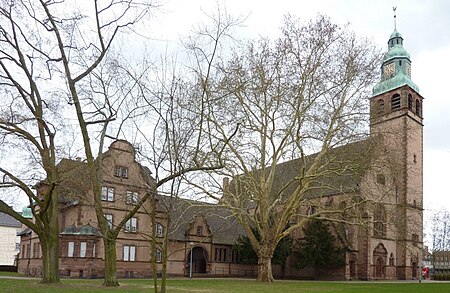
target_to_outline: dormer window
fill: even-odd
[[[115,170],[114,175],[115,177],[128,178],[128,168],[120,166],[115,166]]]

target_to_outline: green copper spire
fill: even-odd
[[[411,79],[411,65],[410,54],[403,48],[403,37],[396,29],[396,22],[395,24],[396,15],[394,14],[394,31],[390,36],[388,43],[388,49],[383,58],[381,69],[381,80],[373,87],[373,96],[381,94],[402,86],[404,85],[408,85],[417,92],[419,92],[419,88]],[[394,13],[395,13],[396,8],[394,8]]]

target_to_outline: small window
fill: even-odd
[[[393,253],[391,253],[389,259],[389,266],[394,266],[394,257]]]
[[[136,248],[135,246],[125,245],[123,247],[123,261],[135,261],[136,257]]]
[[[421,115],[421,111],[420,102],[417,98],[416,100],[416,102],[415,109],[416,107],[415,111],[416,109],[416,114],[420,116]]]
[[[308,209],[308,215],[313,215],[317,213],[317,207],[315,206],[310,206]]]
[[[418,234],[412,234],[412,240],[413,246],[417,246],[418,242],[419,242],[419,238]]]
[[[402,60],[399,60],[399,66],[402,66]]]
[[[113,227],[113,215],[111,214],[104,214],[104,216],[106,220],[108,222],[108,226],[111,230]]]
[[[120,166],[115,166],[115,171],[114,173],[115,177],[128,178],[128,168]]]
[[[164,229],[163,225],[159,223],[155,223],[155,232],[157,237],[163,237]]]
[[[92,257],[95,258],[96,256],[96,243],[93,244],[92,253]]]
[[[136,232],[137,230],[137,218],[133,217],[134,218],[131,218],[126,222],[124,227],[126,232]]]
[[[85,256],[86,258],[86,254],[87,244],[86,242],[81,242],[80,245],[80,251],[79,253],[80,257],[84,258]]]
[[[400,109],[401,103],[400,99],[400,95],[398,94],[396,94],[392,97],[391,102],[391,110],[396,110]]]
[[[385,185],[386,181],[385,176],[382,174],[377,174],[377,183],[384,185]]]
[[[74,253],[75,243],[73,242],[68,242],[68,249],[67,256],[70,257],[74,257]]]
[[[139,202],[139,196],[138,192],[132,191],[127,191],[126,196],[126,203],[129,204],[137,205]]]
[[[413,154],[413,162],[416,163],[417,163],[417,155],[415,154]]]
[[[106,201],[114,201],[114,195],[115,191],[114,187],[109,187],[103,186],[102,189],[101,200]]]
[[[202,236],[203,235],[202,226],[197,226],[197,230],[196,233],[198,236]]]
[[[161,263],[162,261],[162,251],[158,249],[156,249],[156,262]]]

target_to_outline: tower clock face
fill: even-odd
[[[392,62],[390,63],[385,65],[384,68],[384,76],[388,78],[392,77],[394,74],[395,70],[394,63]]]

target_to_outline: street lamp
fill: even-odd
[[[193,254],[193,250],[194,244],[195,243],[191,242],[189,244],[190,248],[191,246],[190,251],[190,263],[189,278],[192,279],[192,270]]]

